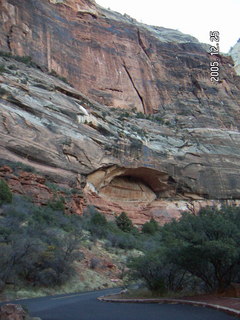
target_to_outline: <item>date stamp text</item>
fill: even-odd
[[[212,43],[209,50],[210,55],[214,57],[214,59],[210,61],[210,78],[212,82],[219,82],[219,58],[218,58],[220,50],[219,48],[220,34],[218,31],[210,31],[209,36],[210,34],[210,40]]]

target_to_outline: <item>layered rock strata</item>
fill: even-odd
[[[3,165],[19,162],[36,170],[38,175],[22,173],[18,178],[5,166],[0,175],[8,181],[13,191],[24,194],[30,194],[37,203],[44,205],[53,196],[42,178],[60,185],[78,190],[79,194],[73,196],[66,208],[67,212],[82,213],[84,206],[88,204],[94,205],[111,217],[125,210],[136,224],[141,224],[153,217],[162,224],[179,216],[181,211],[189,210],[195,213],[202,205],[227,203],[238,204],[240,197],[240,181],[239,177],[240,163],[240,79],[235,73],[233,60],[227,56],[210,56],[205,46],[192,37],[170,29],[143,25],[129,17],[103,9],[91,0],[0,0],[0,160]],[[219,61],[220,74],[218,83],[210,81],[210,65],[217,57]],[[67,78],[72,87],[48,73]],[[33,58],[35,65],[25,56]],[[80,195],[83,190],[85,201]],[[7,57],[8,53],[16,58]]]
[[[38,171],[38,176],[21,175],[20,184],[26,189],[33,177],[33,185],[40,191],[39,199],[44,198],[48,188],[43,187],[39,174],[52,182],[84,191],[85,201],[75,202],[74,212],[82,213],[84,205],[94,205],[111,217],[125,210],[136,224],[141,224],[153,217],[161,223],[165,223],[174,217],[178,217],[181,211],[188,210],[195,212],[202,206],[209,204],[233,203],[237,205],[240,198],[240,182],[239,177],[240,161],[240,134],[237,129],[238,119],[232,116],[233,128],[183,127],[164,123],[157,118],[152,117],[147,120],[145,115],[134,112],[127,113],[119,109],[111,109],[92,100],[77,90],[59,80],[39,70],[18,62],[12,58],[0,57],[1,72],[0,79],[0,152],[2,164],[19,162]],[[14,191],[13,174],[3,170],[1,176],[7,180]],[[41,189],[45,191],[41,196]]]

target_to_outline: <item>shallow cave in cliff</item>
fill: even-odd
[[[142,180],[138,178],[131,176],[118,176],[113,179],[108,185],[102,188],[99,193],[102,196],[111,200],[118,201],[118,200],[125,201],[145,201],[149,202],[153,201],[156,197],[156,195],[152,189]]]
[[[101,169],[95,172],[88,177],[88,181],[97,193],[102,197],[110,201],[131,202],[149,202],[149,203],[158,198],[163,198],[171,196],[175,193],[174,180],[166,173],[154,169],[142,167],[136,168],[127,168],[111,167],[109,168]]]

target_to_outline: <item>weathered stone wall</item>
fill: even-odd
[[[30,55],[45,73],[8,58],[0,57],[0,160],[24,163],[33,167],[44,176],[54,182],[85,191],[85,198],[89,204],[94,204],[109,215],[123,211],[127,211],[137,224],[148,220],[154,215],[162,224],[186,209],[195,211],[202,205],[225,202],[236,203],[240,198],[240,130],[240,81],[234,70],[231,58],[219,55],[221,66],[220,81],[217,85],[210,81],[209,70],[210,56],[196,39],[173,30],[144,26],[131,19],[100,8],[93,1],[0,0],[0,50],[23,56]],[[25,176],[22,181],[29,181],[24,186],[25,193],[30,183],[29,191],[42,190],[40,198],[49,191],[35,180],[30,180]],[[75,89],[46,73],[47,70],[54,70],[69,80]],[[147,113],[158,113],[157,118],[150,118],[129,110],[134,109]],[[82,213],[83,203],[75,202],[73,211]],[[127,107],[129,113],[123,112]],[[118,107],[113,109],[108,106]]]

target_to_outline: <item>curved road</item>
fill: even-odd
[[[184,305],[152,304],[135,304],[131,303],[127,304],[121,303],[111,303],[101,302],[96,299],[97,297],[119,291],[115,289],[107,289],[109,290],[64,295],[52,296],[40,298],[12,301],[27,306],[32,316],[40,317],[43,320],[161,320],[236,320],[236,318],[234,317],[219,311],[207,308]]]

